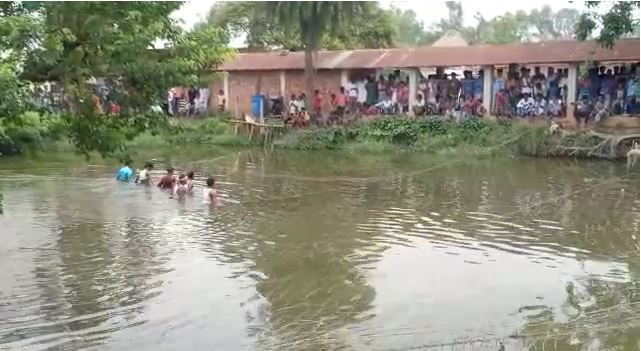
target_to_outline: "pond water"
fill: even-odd
[[[154,188],[114,183],[113,176],[118,165],[64,155],[0,160],[0,191],[3,197],[0,219],[0,350],[501,350],[631,350],[639,348],[639,173],[627,173],[623,164],[566,160],[518,159],[473,159],[460,155],[446,157],[400,154],[378,156],[319,153],[197,150],[143,155],[159,159],[153,176],[159,179],[164,164],[197,169],[196,195],[181,202]],[[223,206],[213,210],[202,205],[201,190],[207,174],[215,175]]]

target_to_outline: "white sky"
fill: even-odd
[[[493,1],[481,0],[473,1],[470,0],[466,1],[462,1],[465,25],[473,25],[476,23],[474,17],[478,11],[486,18],[492,18],[507,12],[514,12],[521,10],[528,12],[533,9],[537,8],[539,9],[545,5],[549,5],[554,11],[564,8],[576,8],[580,10],[584,8],[583,3],[575,1],[571,3],[568,1],[547,1],[531,0]],[[442,18],[446,17],[448,13],[447,8],[444,1],[437,2],[422,0],[416,0],[412,1],[379,1],[382,7],[388,8],[392,5],[403,10],[412,9],[417,15],[418,20],[423,21],[426,26],[432,23],[438,22]],[[197,1],[193,0],[186,2],[181,9],[174,13],[174,17],[182,20],[186,28],[190,28],[208,14],[210,8],[217,1],[213,0],[203,0]]]

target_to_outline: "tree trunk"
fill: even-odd
[[[305,68],[306,90],[306,99],[305,103],[309,110],[311,106],[311,97],[313,96],[315,84],[315,76],[314,55],[314,51],[306,47],[304,54],[305,54]]]

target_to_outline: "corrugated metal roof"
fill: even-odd
[[[433,47],[332,51],[321,51],[316,54],[316,69],[400,68],[443,66],[465,66],[519,64],[535,64],[581,62],[586,60],[605,61],[639,61],[639,39],[619,40],[611,50],[602,48],[593,42],[563,41],[553,41],[534,43],[519,43],[503,45],[484,45],[461,47]],[[239,54],[218,69],[224,71],[255,70],[281,70],[304,69],[304,52],[281,53],[277,52],[249,53]]]

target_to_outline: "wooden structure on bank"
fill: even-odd
[[[247,134],[250,143],[256,134],[257,139],[262,136],[263,140],[263,145],[267,145],[267,143],[273,139],[275,135],[281,135],[287,127],[284,125],[276,125],[257,122],[254,118],[246,114],[243,120],[230,120],[227,122],[234,126],[234,134],[237,135],[242,131]]]

